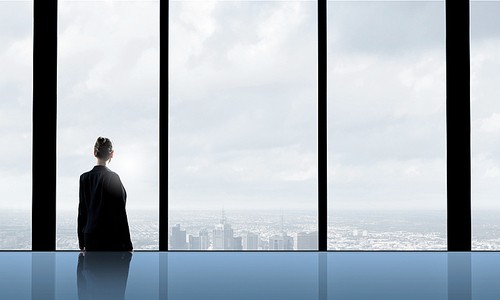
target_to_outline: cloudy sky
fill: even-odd
[[[276,208],[317,209],[317,58],[316,3],[311,1],[291,2],[206,2],[174,1],[170,3],[169,167],[169,196],[171,208],[199,209]],[[424,2],[391,1],[387,2],[328,2],[328,31],[329,207],[336,209],[431,209],[444,211],[446,207],[444,5],[442,1]],[[158,70],[159,54],[158,1],[61,1],[59,5],[58,96],[58,209],[76,209],[79,175],[93,167],[92,147],[98,135],[108,136],[115,141],[116,153],[110,168],[119,173],[129,195],[128,209],[158,208]],[[32,1],[0,1],[0,207],[31,208],[31,123]],[[500,105],[496,81],[500,64],[499,2],[472,2],[471,7],[471,100],[472,106],[473,208],[499,208],[500,180]]]
[[[472,209],[500,209],[500,91],[497,86],[500,78],[500,20],[498,16],[500,12],[500,2],[471,2],[471,117],[472,171]]]
[[[6,2],[0,1],[0,209],[7,208],[14,208],[31,209],[31,143],[32,79],[32,2]]]
[[[332,210],[341,209],[424,210],[429,209],[446,211],[445,126],[445,77],[444,2],[330,2],[328,9],[328,86],[329,206]]]
[[[170,111],[169,204],[171,208],[186,208],[193,207],[205,209],[272,208],[304,209],[315,210],[317,206],[317,47],[316,3],[312,2],[172,2],[170,6]]]
[[[59,2],[58,45],[58,161],[57,204],[60,209],[76,209],[78,201],[78,179],[80,174],[91,169],[97,160],[93,157],[93,145],[99,135],[111,138],[115,145],[115,155],[109,167],[120,175],[128,195],[127,207],[132,210],[139,208],[158,209],[158,113],[159,29],[158,2],[90,2]]]

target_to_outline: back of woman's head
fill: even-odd
[[[114,151],[113,142],[108,138],[100,136],[101,137],[98,137],[94,147],[95,156],[98,158],[106,160],[110,158],[112,152]]]

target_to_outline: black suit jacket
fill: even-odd
[[[80,248],[85,246],[87,250],[101,251],[105,250],[116,251],[128,251],[132,250],[132,244],[130,238],[130,234],[125,207],[126,201],[126,192],[118,175],[105,166],[96,165],[91,171],[84,173],[80,176],[79,209],[78,207],[78,235]]]

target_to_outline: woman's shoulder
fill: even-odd
[[[88,172],[85,172],[80,175],[80,180],[84,180],[85,178],[89,177],[89,175],[91,171],[86,171]]]
[[[104,174],[104,177],[110,179],[112,181],[120,181],[120,178],[118,174],[114,171],[106,167],[105,166],[105,170],[103,170]]]
[[[114,171],[108,168],[109,167],[104,167],[103,172],[104,172],[109,175],[114,176],[118,176],[118,174]]]
[[[89,171],[85,172],[80,175],[80,180],[82,180],[86,178],[95,176],[102,177],[102,176],[107,177],[119,177],[117,173],[109,169],[109,168],[105,166],[96,165],[94,168]]]

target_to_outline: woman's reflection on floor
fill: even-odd
[[[84,252],[79,254],[78,258],[77,273],[78,300],[91,299],[125,299],[125,293],[129,271],[129,267],[132,257],[132,253],[128,252]]]

